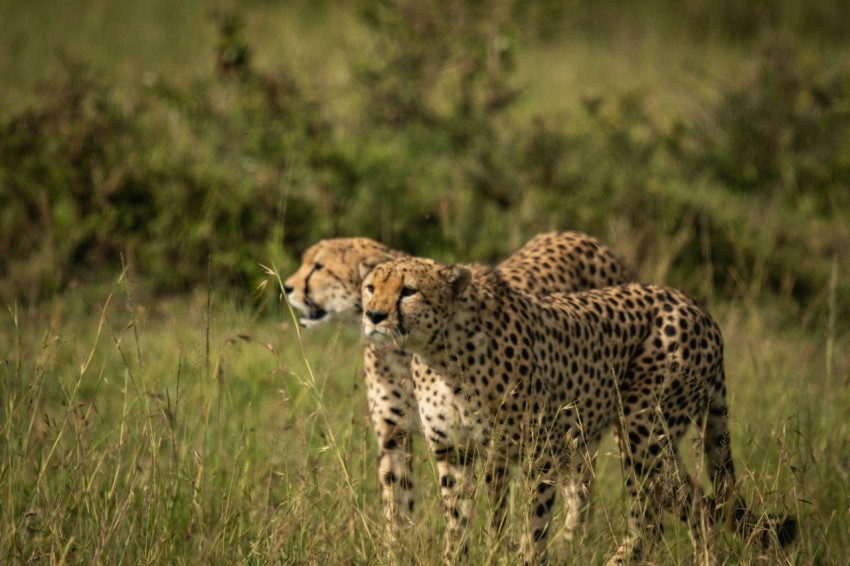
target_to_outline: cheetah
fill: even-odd
[[[411,355],[402,349],[391,347],[377,347],[367,342],[364,355],[364,374],[371,417],[379,448],[379,479],[382,485],[384,514],[388,526],[392,530],[407,521],[414,508],[414,497],[411,464],[411,434],[419,430],[419,415],[410,374]],[[301,312],[300,323],[306,326],[315,326],[337,318],[358,328],[361,315],[361,281],[374,262],[403,257],[403,253],[366,238],[334,238],[320,241],[305,252],[300,266],[283,284],[288,303]],[[612,251],[597,239],[582,233],[567,231],[553,231],[537,235],[499,265],[512,286],[537,292],[572,291],[618,284],[630,280],[627,271]],[[485,266],[475,265],[472,270],[482,270]],[[493,488],[503,488],[494,481]]]
[[[699,521],[704,500],[679,459],[678,444],[691,423],[702,429],[709,476],[716,492],[716,513],[750,531],[759,527],[737,493],[728,426],[722,338],[718,325],[696,301],[677,289],[635,283],[571,294],[536,295],[511,286],[511,275],[498,268],[474,273],[460,265],[444,265],[429,259],[408,257],[377,264],[363,280],[363,335],[374,344],[395,344],[414,354],[412,373],[422,429],[439,466],[441,491],[447,514],[446,561],[456,555],[472,511],[467,466],[479,453],[486,457],[487,481],[493,481],[493,471],[518,462],[534,486],[527,530],[519,547],[527,563],[543,560],[557,485],[581,486],[603,434],[614,427],[621,454],[627,493],[632,500],[628,533],[608,563],[619,564],[642,559],[661,535],[661,511],[668,507],[689,521],[694,536],[700,536]],[[796,523],[791,517],[764,524],[783,545],[794,538]],[[580,518],[570,507],[585,505],[586,492],[566,489],[568,514]]]

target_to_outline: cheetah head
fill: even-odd
[[[362,291],[363,314],[362,323],[363,332],[367,339],[377,343],[408,344],[414,346],[427,343],[442,335],[450,317],[452,304],[461,294],[470,282],[471,272],[465,267],[454,265],[447,266],[428,259],[418,258],[403,258],[379,263],[364,276]]]
[[[368,238],[337,238],[322,240],[309,248],[303,255],[301,265],[283,284],[288,303],[301,313],[300,323],[306,327],[320,324],[336,317],[354,321],[358,320],[361,309],[361,270],[359,266],[368,260],[379,261],[390,259],[399,254]]]

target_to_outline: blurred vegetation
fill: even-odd
[[[324,78],[294,65],[260,65],[248,20],[264,3],[213,11],[197,23],[215,30],[206,70],[188,75],[152,75],[127,87],[81,56],[60,56],[60,70],[42,83],[24,105],[4,105],[0,125],[0,298],[38,300],[78,282],[114,274],[122,263],[159,293],[186,290],[209,281],[250,289],[264,277],[257,263],[291,264],[310,242],[333,235],[367,235],[414,253],[452,259],[497,260],[535,232],[555,228],[585,230],[611,242],[645,279],[664,279],[702,296],[764,290],[789,300],[794,315],[821,317],[831,299],[842,315],[850,311],[850,282],[843,270],[850,258],[850,67],[818,54],[823,39],[846,45],[848,27],[838,1],[722,3],[653,1],[638,10],[615,2],[568,2],[352,0],[339,7],[304,4],[292,9],[317,21],[345,12],[357,30],[345,37],[345,88],[329,89]],[[699,111],[671,115],[654,111],[652,87],[562,94],[580,102],[571,115],[514,111],[524,101],[517,56],[574,29],[577,37],[642,29],[649,18],[659,27],[678,25],[693,42],[714,40],[744,47],[742,76],[704,78],[713,94],[696,100]]]

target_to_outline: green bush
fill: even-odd
[[[128,108],[120,104],[111,91],[80,65],[68,65],[57,84],[45,87],[38,106],[4,120],[0,126],[0,209],[2,216],[0,251],[5,260],[0,266],[0,277],[8,288],[2,291],[23,291],[33,286],[46,290],[56,290],[73,278],[106,263],[117,261],[117,252],[123,249],[120,234],[135,234],[144,229],[145,222],[155,214],[153,195],[140,189],[136,155],[146,140],[140,135],[140,123],[132,115],[145,112],[143,107]]]
[[[712,117],[712,122],[700,130],[704,133],[694,157],[706,169],[714,173],[721,182],[734,188],[764,192],[779,191],[792,198],[814,197],[824,210],[847,203],[846,191],[836,189],[850,183],[850,153],[846,149],[850,134],[850,78],[845,70],[828,74],[823,70],[802,64],[792,42],[774,39],[763,46],[757,71],[739,86],[735,85],[724,92],[722,100]]]
[[[845,265],[850,248],[847,184],[850,179],[850,82],[847,67],[803,60],[783,34],[770,35],[754,59],[754,72],[736,83],[716,80],[717,100],[706,102],[699,120],[686,115],[661,119],[650,110],[648,89],[582,96],[584,116],[519,116],[511,110],[523,91],[515,76],[515,51],[528,38],[517,30],[539,12],[512,2],[364,0],[355,4],[364,34],[351,44],[345,116],[315,76],[286,69],[269,70],[256,67],[252,43],[237,14],[217,13],[216,74],[184,82],[166,77],[121,93],[81,65],[68,65],[62,77],[45,85],[30,109],[0,118],[0,293],[5,297],[38,297],[119,267],[121,259],[157,292],[180,290],[208,282],[251,289],[263,278],[258,262],[292,263],[298,253],[319,238],[340,235],[366,235],[415,253],[451,259],[496,261],[537,231],[556,228],[585,230],[612,242],[643,277],[658,278],[700,294],[770,291],[813,313],[824,312],[834,264]],[[847,283],[838,278],[839,306],[847,312]]]
[[[320,109],[285,74],[255,74],[245,59],[239,69],[220,64],[221,76],[182,87],[162,81],[133,93],[126,101],[82,64],[68,63],[61,77],[43,87],[39,105],[0,121],[0,206],[3,216],[0,251],[6,260],[0,266],[0,293],[7,297],[20,295],[35,298],[60,289],[75,279],[93,277],[100,269],[120,270],[122,253],[130,267],[160,292],[185,289],[205,281],[211,269],[219,283],[245,285],[258,280],[257,256],[273,252],[280,254],[284,227],[289,241],[302,246],[319,235],[324,227],[318,220],[318,211],[331,218],[334,212],[317,209],[315,193],[305,197],[305,178],[319,178],[326,169],[335,169],[335,148],[328,149],[328,125],[322,122]]]

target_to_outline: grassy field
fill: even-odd
[[[438,259],[494,261],[539,231],[557,228],[590,231],[614,248],[644,281],[671,283],[706,300],[725,336],[733,450],[743,492],[761,510],[794,514],[800,521],[799,541],[785,551],[761,550],[727,534],[720,541],[726,563],[845,564],[850,541],[850,212],[850,112],[850,79],[843,56],[850,44],[841,2],[780,2],[754,11],[723,1],[720,12],[700,12],[715,3],[692,0],[679,12],[663,0],[625,11],[616,2],[588,3],[536,3],[557,11],[515,17],[513,31],[482,36],[510,46],[478,60],[488,72],[466,75],[479,29],[499,28],[496,19],[430,18],[445,2],[423,3],[418,36],[383,12],[384,27],[363,25],[363,14],[382,2],[247,3],[239,10],[252,61],[246,76],[220,74],[221,12],[202,1],[136,3],[75,0],[53,5],[0,0],[0,499],[0,563],[344,564],[439,563],[444,529],[434,464],[419,441],[415,447],[417,511],[392,557],[383,546],[377,459],[361,377],[362,342],[354,330],[332,326],[302,332],[279,296],[278,281],[259,266],[275,264],[285,277],[305,245],[320,237],[364,234]],[[598,459],[592,518],[585,534],[571,545],[573,564],[604,563],[625,531],[626,507],[618,454],[608,438]],[[693,564],[694,552],[685,529],[671,517],[653,562]],[[515,563],[514,544],[490,547],[479,524],[473,532],[472,563]],[[528,491],[517,481],[511,494],[509,540],[518,541]],[[509,92],[502,80],[520,93],[502,112],[480,101]],[[412,58],[434,77],[392,65],[394,54]],[[696,439],[682,446],[692,471],[702,465]],[[557,564],[568,546],[555,528],[551,554]],[[384,115],[377,99],[401,114]],[[497,13],[513,3],[493,1]]]
[[[360,367],[361,342],[349,328],[326,328],[302,335],[284,310],[280,316],[260,315],[251,299],[201,292],[185,298],[140,299],[133,296],[133,285],[121,277],[113,288],[71,293],[32,310],[11,305],[0,326],[3,345],[0,495],[0,554],[6,562],[106,563],[382,563],[388,560],[380,541],[380,493]],[[726,338],[734,454],[744,490],[762,509],[794,513],[801,520],[800,540],[786,552],[767,554],[727,535],[724,546],[729,562],[843,563],[850,538],[847,491],[850,430],[847,337],[777,328],[768,308],[756,303],[714,306]],[[574,549],[574,564],[604,561],[624,531],[625,506],[617,453],[609,440],[600,453],[591,524]],[[404,534],[401,551],[405,562],[429,564],[439,561],[443,525],[435,491],[435,469],[419,443],[415,463],[419,500],[416,522]],[[660,562],[689,563],[693,552],[684,528],[668,517],[666,535],[655,559]],[[488,548],[479,532],[473,550],[476,559],[512,563],[510,547]],[[520,523],[524,486],[514,485],[511,514]],[[685,442],[685,453],[694,470],[700,460],[694,443]],[[555,537],[554,556],[566,544]]]

